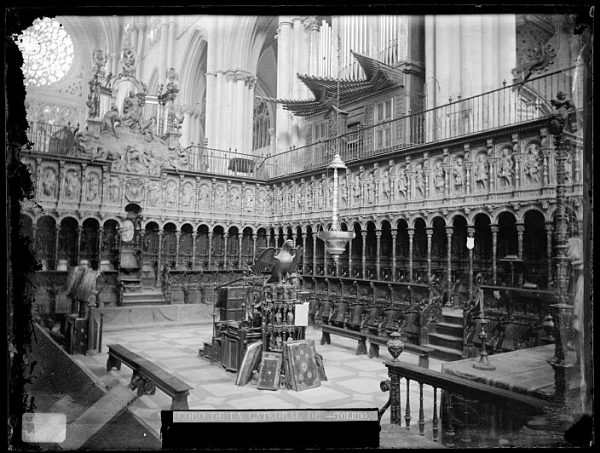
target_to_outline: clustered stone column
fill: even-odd
[[[213,250],[212,246],[213,232],[209,230],[208,235],[208,261],[207,265],[209,270],[211,269],[212,265],[212,254]]]
[[[380,269],[381,247],[381,234],[382,234],[381,230],[375,230],[376,238],[376,276],[377,280],[381,280],[380,275]]]
[[[363,279],[367,279],[366,264],[366,247],[367,231],[365,230],[361,230],[362,242],[362,273]]]
[[[431,281],[431,271],[432,263],[431,258],[432,246],[432,242],[433,228],[431,227],[426,227],[427,245],[427,281]]]
[[[391,233],[392,235],[392,280],[396,280],[396,253],[397,237],[397,233],[398,233],[397,229],[392,229]]]
[[[494,285],[498,284],[497,283],[497,240],[499,228],[499,224],[491,224],[490,226],[492,234],[492,280]]]
[[[413,277],[413,248],[415,229],[413,228],[409,228],[407,229],[409,240],[409,281],[411,281],[412,283]]]

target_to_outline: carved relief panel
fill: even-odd
[[[41,196],[45,198],[57,199],[58,183],[58,169],[56,165],[46,163],[42,166],[41,175],[42,182],[41,187]]]
[[[214,185],[214,204],[215,210],[226,210],[227,206],[226,187],[224,183],[218,183]]]
[[[513,187],[515,168],[515,162],[513,156],[513,150],[512,146],[502,146],[499,152],[498,161],[498,170],[497,174],[498,178],[498,183],[497,187],[500,189],[505,189]]]
[[[256,212],[255,207],[255,192],[253,187],[249,188],[245,188],[244,191],[244,211],[248,213]]]
[[[473,188],[475,192],[487,192],[489,185],[489,174],[490,174],[488,158],[487,152],[485,149],[474,152],[473,171],[473,179],[474,183]]]
[[[80,168],[72,166],[65,166],[63,174],[62,194],[61,198],[66,201],[75,202],[79,201],[80,193]]]
[[[228,209],[232,210],[237,212],[241,210],[241,197],[240,188],[236,185],[228,185],[229,190],[228,193],[229,198],[228,203]]]
[[[191,180],[184,180],[182,187],[181,194],[181,206],[183,209],[192,210],[195,205],[195,197],[194,182]]]
[[[466,156],[463,154],[455,154],[452,159],[451,182],[452,180],[451,188],[454,194],[458,195],[466,193],[465,192],[466,173],[465,164]]]
[[[525,185],[531,185],[535,186],[540,185],[542,173],[542,157],[539,143],[535,142],[531,142],[525,146],[521,158],[521,165],[523,176],[522,180]]]
[[[164,203],[165,207],[172,208],[176,208],[177,204],[178,192],[177,188],[178,186],[178,181],[174,178],[167,178],[164,184]]]
[[[121,182],[119,176],[111,176],[109,181],[108,188],[108,199],[110,203],[120,203],[121,199]]]
[[[201,183],[199,189],[198,197],[199,201],[199,209],[204,210],[210,210],[211,200],[211,189],[209,183]]]
[[[101,185],[101,174],[99,170],[92,168],[88,168],[86,171],[85,181],[84,196],[84,201],[88,203],[100,203]]]
[[[125,181],[124,192],[124,196],[127,201],[137,203],[141,203],[144,199],[144,180],[140,178],[129,178]]]
[[[406,171],[406,163],[400,163],[396,165],[395,178],[395,191],[396,199],[400,201],[405,201],[408,197],[408,191],[407,193],[408,185],[408,181]]]
[[[437,159],[433,160],[432,166],[431,177],[431,185],[432,189],[431,194],[435,197],[444,197],[445,179],[445,174],[443,162],[442,157]]]
[[[160,188],[160,181],[154,180],[148,181],[147,203],[149,207],[160,207],[160,197],[161,193]]]

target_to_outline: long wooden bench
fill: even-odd
[[[120,371],[122,362],[134,371],[131,381],[130,386],[134,391],[137,387],[138,395],[151,395],[155,393],[156,386],[172,398],[171,410],[185,410],[189,409],[187,398],[192,387],[148,360],[118,344],[107,345],[109,357],[107,361],[106,370],[110,371],[113,367]]]
[[[321,324],[322,334],[321,344],[331,344],[330,335],[331,333],[350,338],[357,339],[358,343],[356,351],[356,355],[367,354],[366,340],[370,341],[368,354],[369,358],[379,357],[379,346],[387,344],[388,339],[383,337],[368,333],[346,329],[326,324]],[[425,368],[429,368],[429,356],[433,348],[405,342],[404,350],[414,352],[419,354],[419,366]]]

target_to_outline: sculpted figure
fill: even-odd
[[[528,147],[528,151],[523,165],[524,172],[527,177],[531,183],[539,183],[539,174],[538,170],[539,162],[539,158],[538,149],[537,145],[533,144]]]
[[[360,203],[361,191],[359,176],[355,175],[352,182],[352,190],[355,204],[357,207]]]
[[[141,132],[145,139],[150,142],[150,141],[154,140],[157,121],[155,116],[151,116],[147,122],[145,122],[141,129]]]
[[[476,185],[480,187],[484,190],[487,188],[488,174],[487,156],[483,153],[481,153],[477,156],[477,160],[475,164],[475,177]]]
[[[344,207],[348,206],[348,197],[347,193],[348,189],[347,181],[345,177],[341,177],[340,179],[340,183],[339,187],[340,193],[341,205]]]
[[[252,211],[254,207],[254,194],[252,190],[250,189],[246,189],[245,194],[245,200],[244,202],[245,206],[245,210],[248,212],[252,212]]]
[[[189,183],[185,183],[183,187],[182,200],[182,204],[185,206],[191,206],[193,203],[193,195],[192,184]]]
[[[177,199],[176,192],[176,182],[171,180],[167,182],[166,191],[166,200],[167,204],[172,206],[176,204]]]
[[[444,172],[442,162],[443,161],[437,160],[435,164],[434,171],[434,187],[437,194],[439,195],[443,194],[444,188]]]
[[[321,210],[324,206],[324,200],[325,196],[324,189],[324,185],[320,182],[317,186],[317,193],[316,197],[317,201],[317,208]]]
[[[568,152],[564,163],[565,173],[564,179],[565,183],[570,183],[573,179],[573,160],[572,153]]]
[[[405,170],[403,166],[402,165],[399,169],[397,177],[397,181],[398,193],[401,194],[406,200],[407,192],[407,183]]]
[[[417,164],[415,167],[415,185],[416,189],[420,192],[421,196],[424,196],[424,180],[423,173],[422,164]]]
[[[387,169],[387,170],[383,172],[382,191],[383,194],[386,199],[389,200],[391,199],[391,169]]]
[[[199,197],[200,203],[204,206],[208,206],[210,201],[209,196],[209,187],[205,184],[203,184],[200,188],[200,193]]]
[[[53,168],[46,168],[44,172],[43,183],[42,182],[43,190],[43,194],[50,197],[55,196],[56,186],[56,174]]]
[[[76,198],[78,194],[79,190],[79,177],[75,171],[70,171],[66,173],[65,181],[66,185],[65,192],[65,196],[68,198]]]
[[[159,202],[160,191],[159,190],[159,186],[157,182],[151,182],[149,186],[148,193],[148,199],[150,206],[157,206]]]
[[[99,184],[99,176],[95,173],[89,173],[87,180],[87,188],[86,201],[93,201],[97,198],[98,194]]]
[[[110,182],[109,183],[109,200],[112,202],[117,202],[119,201],[120,193],[120,182],[118,178],[111,178]]]
[[[109,111],[105,113],[102,123],[100,131],[102,132],[107,130],[113,134],[114,136],[118,138],[116,131],[116,126],[120,121],[119,115],[117,107],[113,106]]]
[[[498,175],[504,186],[512,185],[512,179],[514,166],[514,162],[509,148],[503,148],[502,155],[500,161],[500,167]]]
[[[128,97],[124,100],[123,109],[123,125],[127,126],[133,129],[140,129],[141,127],[140,121],[141,121],[142,108],[144,103],[143,95],[137,95],[132,91],[130,91]]]
[[[463,156],[457,156],[455,162],[453,170],[454,181],[454,185],[456,189],[462,189],[464,182],[464,175]]]
[[[367,190],[368,202],[369,204],[373,204],[375,203],[376,193],[376,186],[373,173],[369,173],[367,180]]]
[[[295,199],[296,199],[297,207],[298,211],[302,212],[304,207],[304,203],[305,191],[306,188],[305,183],[301,183],[301,184],[297,189],[297,193]]]
[[[216,205],[220,208],[225,208],[226,204],[226,197],[224,187],[220,185],[218,185],[216,189]]]

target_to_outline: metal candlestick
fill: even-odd
[[[490,322],[482,315],[480,322],[481,326],[481,331],[478,336],[480,338],[482,346],[481,347],[480,358],[479,362],[473,363],[473,368],[484,370],[494,370],[497,368],[490,363],[488,358],[488,354],[486,350],[486,343],[487,335],[485,331],[485,325]]]

